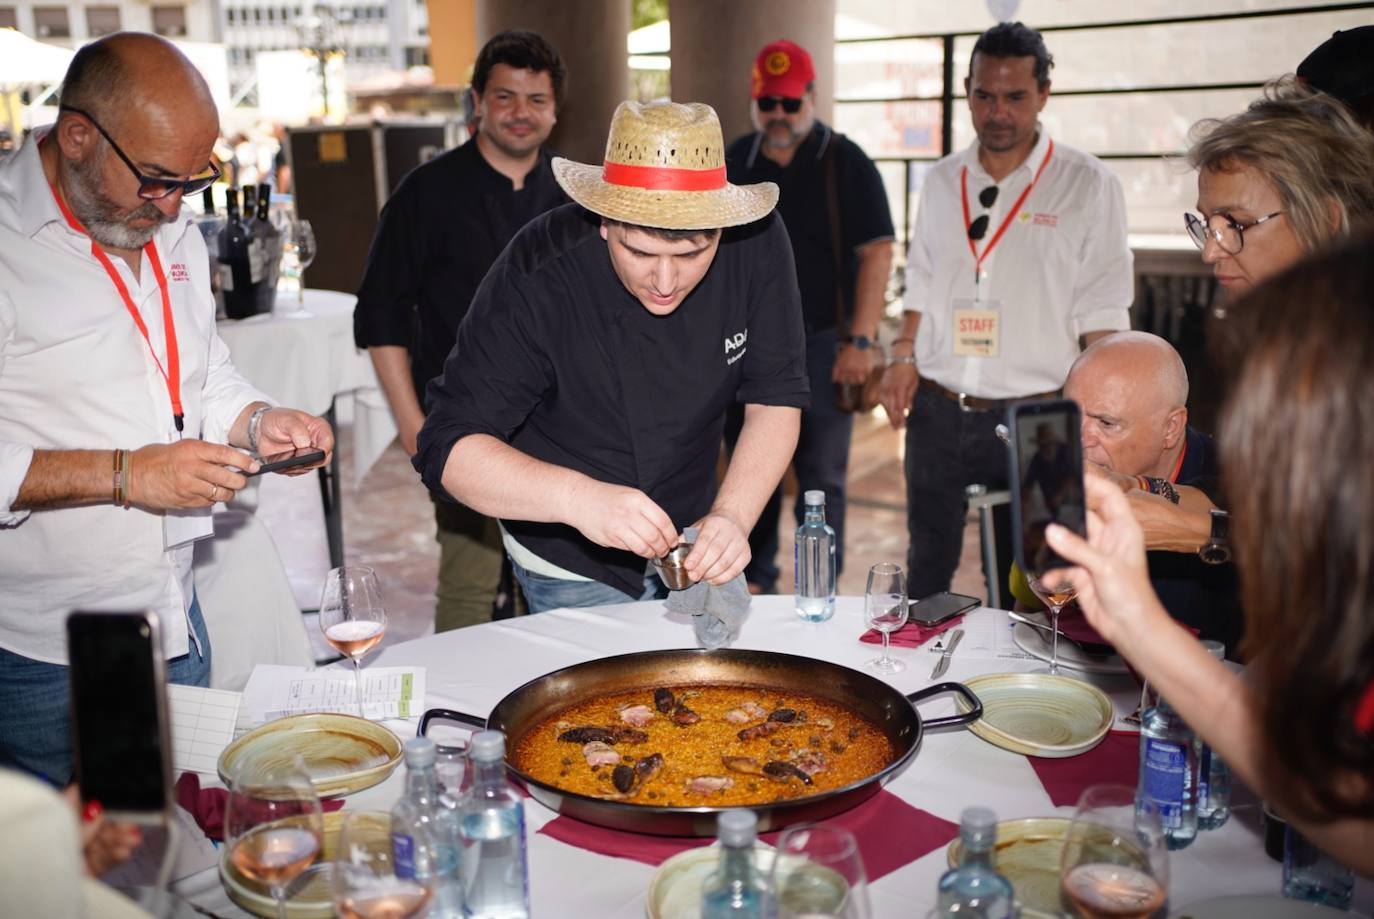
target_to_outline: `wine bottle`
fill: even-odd
[[[220,286],[224,294],[226,316],[232,319],[246,318],[256,313],[255,293],[252,281],[249,250],[250,238],[249,231],[239,212],[237,191],[230,187],[226,192],[226,224],[219,237]]]
[[[281,233],[270,219],[271,192],[269,184],[263,183],[257,187],[257,206],[253,227],[255,237],[261,241],[261,251],[265,263],[263,281],[258,285],[256,297],[258,312],[269,313],[273,310],[280,273],[282,250]]]

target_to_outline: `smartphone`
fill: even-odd
[[[1070,564],[1049,548],[1045,539],[1045,528],[1051,521],[1086,536],[1086,508],[1081,434],[1081,411],[1072,400],[1049,399],[1019,402],[1009,407],[1007,425],[1010,432],[1009,473],[1015,559],[1023,572],[1031,577]]]
[[[294,448],[294,449],[271,455],[257,458],[261,465],[257,472],[244,472],[243,475],[250,477],[269,472],[273,472],[321,462],[324,458],[325,454],[323,450],[314,447]]]
[[[980,605],[980,601],[973,597],[943,591],[918,600],[912,601],[909,608],[909,620],[928,626],[936,625]]]
[[[105,613],[75,612],[68,617],[67,624],[72,735],[76,778],[83,803],[98,800],[110,818],[128,822],[160,823],[171,801],[171,770],[166,677],[158,619],[153,613]]]

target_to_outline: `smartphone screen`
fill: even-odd
[[[1013,532],[1016,559],[1023,572],[1032,577],[1069,564],[1048,547],[1045,538],[1045,527],[1053,521],[1081,534],[1085,534],[1086,506],[1083,479],[1083,462],[1080,435],[1081,414],[1077,404],[1069,400],[1037,400],[1014,405],[1009,410]]]
[[[257,472],[243,474],[250,477],[268,472],[280,471],[303,465],[308,465],[322,461],[325,455],[323,451],[315,447],[294,448],[294,449],[271,455],[259,457],[260,467]]]
[[[979,605],[980,601],[975,598],[943,591],[912,602],[909,608],[909,619],[924,625],[933,625],[938,624]]]
[[[163,813],[167,805],[170,769],[166,712],[166,690],[160,638],[156,617],[149,613],[77,613],[68,617],[68,646],[75,770],[83,801],[98,800],[108,814],[126,815]]]

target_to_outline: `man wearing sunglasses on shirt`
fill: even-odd
[[[334,436],[324,419],[274,405],[236,372],[215,329],[206,250],[181,199],[206,188],[217,176],[209,157],[220,128],[209,89],[191,64],[173,45],[156,36],[123,32],[86,45],[72,58],[56,125],[36,130],[22,149],[0,166],[0,598],[0,760],[64,784],[71,772],[64,621],[71,610],[153,610],[161,620],[168,677],[174,682],[207,686],[212,652],[192,583],[192,543],[212,533],[210,507],[233,497],[259,465],[245,450],[261,455],[314,446],[330,454]]]
[[[819,489],[826,493],[826,521],[836,530],[836,569],[843,568],[846,483],[853,414],[835,407],[835,383],[862,385],[881,356],[877,341],[891,261],[894,232],[885,191],[875,165],[859,146],[815,118],[814,63],[805,49],[785,39],[764,46],[754,61],[751,81],[753,132],[734,141],[725,151],[730,181],[739,184],[773,182],[780,186],[779,211],[791,242],[802,300],[812,404],[802,415],[800,438],[792,463],[800,485],[794,512],[799,524],[803,518],[802,492]],[[752,558],[745,572],[751,591],[771,594],[778,578],[778,526],[782,495],[780,489],[773,494],[750,535]],[[736,406],[729,418],[727,438],[732,448],[743,421],[743,406]]]
[[[1007,452],[994,430],[1012,401],[1057,392],[1082,345],[1129,326],[1128,308],[1133,298],[1132,256],[1127,243],[1126,211],[1121,183],[1100,161],[1049,136],[1037,119],[1049,99],[1052,59],[1039,33],[1019,23],[1003,23],[984,32],[975,43],[965,87],[977,140],[968,148],[938,161],[925,179],[909,250],[903,331],[895,343],[881,396],[893,427],[906,427],[910,595],[917,598],[948,588],[961,553],[967,485],[1007,488]],[[1009,546],[999,556],[1010,559]]]

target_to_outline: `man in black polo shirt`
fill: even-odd
[[[836,570],[843,568],[846,484],[853,415],[835,406],[833,383],[862,385],[881,352],[876,348],[892,254],[894,232],[885,191],[875,165],[858,146],[815,118],[814,66],[807,51],[786,40],[770,43],[759,52],[753,67],[751,114],[757,131],[733,141],[726,152],[729,179],[737,183],[769,181],[780,186],[779,212],[789,233],[802,294],[809,381],[813,396],[811,407],[803,414],[798,446],[793,462],[799,485],[794,514],[799,525],[804,515],[802,493],[816,488],[826,493],[826,521],[836,530]],[[777,561],[781,489],[771,496],[750,537],[753,558],[745,575],[754,592],[772,593],[779,576]],[[734,411],[726,432],[732,443],[741,417]]]
[[[513,31],[497,35],[483,47],[474,67],[472,90],[480,127],[474,140],[413,170],[403,181],[382,212],[355,310],[355,342],[368,350],[394,414],[402,447],[413,457],[418,433],[427,410],[418,397],[428,381],[440,373],[475,291],[491,265],[520,227],[536,216],[568,200],[553,178],[549,155],[542,147],[553,127],[566,71],[556,50],[537,33]],[[489,619],[502,561],[501,536],[496,522],[460,504],[436,500],[437,539],[441,548],[435,628],[442,631]]]
[[[517,234],[483,281],[440,377],[432,382],[415,464],[430,488],[501,519],[509,552],[532,612],[662,596],[662,586],[646,565],[678,543],[683,527],[701,528],[685,566],[693,580],[722,585],[739,575],[750,558],[747,533],[784,472],[796,444],[800,413],[808,401],[800,296],[786,231],[773,211],[778,189],[770,183],[741,187],[726,182],[722,137],[715,113],[706,105],[626,102],[613,119],[603,167],[554,160],[555,176],[575,202],[534,220]],[[717,489],[715,470],[725,411],[735,401],[745,404],[745,422],[725,477]]]

